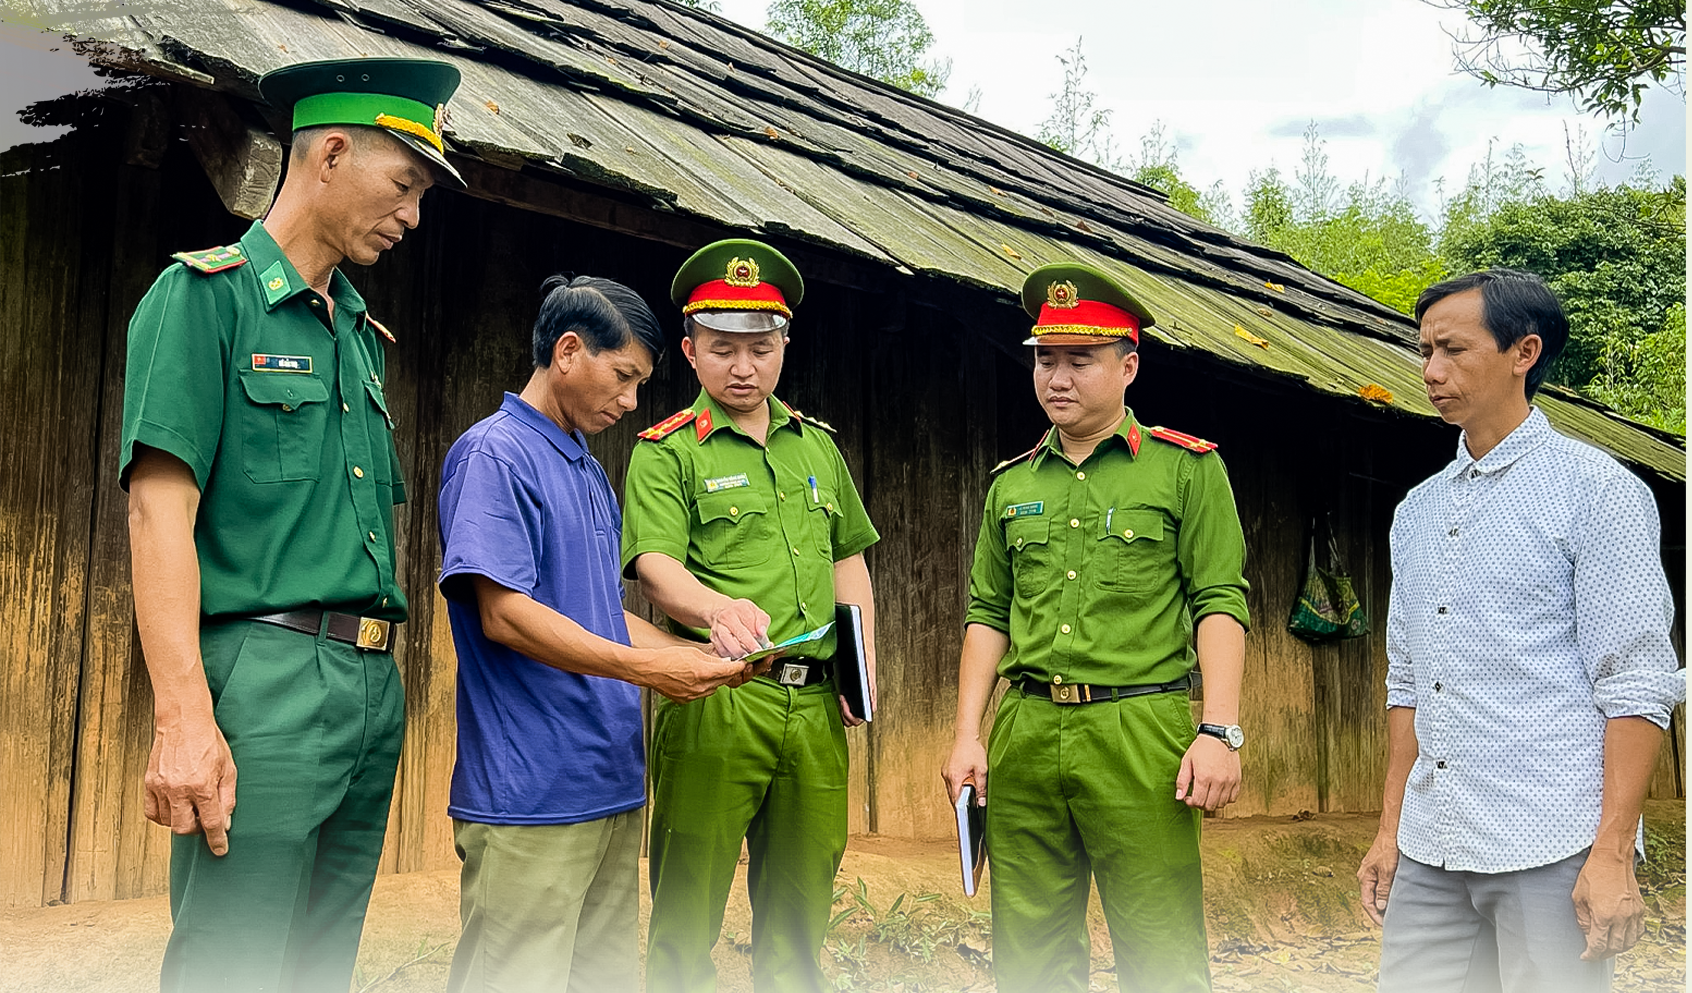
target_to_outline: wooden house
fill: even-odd
[[[414,607],[396,650],[407,689],[408,730],[384,864],[392,872],[454,865],[445,805],[454,747],[454,653],[444,609],[432,589],[440,562],[433,497],[446,447],[528,377],[528,335],[547,274],[590,273],[627,281],[680,333],[667,283],[689,251],[721,236],[758,236],[787,251],[808,280],[780,394],[832,423],[884,539],[869,554],[880,610],[880,709],[873,725],[852,733],[852,830],[930,839],[952,831],[937,770],[950,745],[968,567],[991,465],[1030,447],[1046,426],[1032,395],[1017,286],[1040,263],[1077,258],[1114,272],[1159,315],[1129,399],[1139,418],[1216,440],[1231,472],[1248,539],[1252,614],[1243,705],[1245,790],[1227,816],[1376,809],[1383,767],[1387,522],[1406,489],[1451,459],[1457,437],[1425,401],[1411,321],[1370,299],[1172,209],[1159,194],[991,124],[841,70],[718,17],[657,0],[172,0],[53,21],[55,5],[39,0],[36,12],[116,73],[110,88],[36,107],[35,120],[75,126],[63,137],[0,154],[0,735],[0,778],[10,811],[0,826],[0,906],[128,897],[163,891],[169,835],[143,820],[139,786],[151,738],[151,699],[132,618],[125,496],[116,481],[127,317],[173,252],[229,243],[267,206],[284,163],[287,126],[257,96],[258,75],[292,61],[359,56],[425,56],[449,60],[464,72],[445,130],[469,192],[431,192],[418,230],[370,269],[347,272],[399,342],[389,349],[389,392],[412,501],[401,510],[401,570]],[[1539,402],[1558,429],[1609,450],[1651,484],[1664,511],[1664,561],[1683,607],[1685,452],[1682,439],[1630,422],[1565,390],[1550,389]],[[1313,647],[1286,632],[1315,522],[1332,529],[1375,623],[1367,638]],[[671,353],[632,415],[592,443],[619,486],[635,432],[689,402],[697,389],[684,361]],[[1682,796],[1678,720],[1653,793]]]

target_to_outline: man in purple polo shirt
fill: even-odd
[[[443,567],[441,579],[458,656],[458,747],[449,807],[461,872],[461,934],[448,983],[452,991],[568,990],[572,993],[624,993],[638,986],[638,859],[645,788],[639,685],[684,702],[751,678],[748,666],[721,659],[624,611],[619,573],[621,514],[604,470],[588,452],[584,436],[606,429],[636,405],[636,388],[647,380],[664,343],[656,319],[638,294],[611,280],[549,278],[533,335],[534,374],[520,395],[507,393],[499,411],[467,430],[446,455],[439,498]]]

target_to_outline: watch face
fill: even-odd
[[[1225,740],[1231,750],[1237,750],[1243,746],[1244,742],[1244,735],[1242,730],[1238,725],[1225,727]]]

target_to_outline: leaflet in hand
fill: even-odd
[[[789,639],[770,647],[753,652],[735,661],[756,662],[785,653],[799,646],[819,641],[825,637],[835,624],[831,621],[811,631]]]

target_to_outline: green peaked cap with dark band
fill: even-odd
[[[696,251],[681,267],[673,280],[671,296],[674,303],[701,325],[723,331],[765,332],[785,328],[804,295],[804,282],[797,270],[783,254],[765,243],[748,239],[732,239],[715,242]]]
[[[448,184],[462,190],[466,184],[444,155],[445,145],[441,134],[446,105],[462,79],[458,69],[446,63],[427,59],[371,58],[298,63],[269,72],[259,79],[259,91],[272,106],[291,113],[293,131],[328,125],[360,125],[383,129],[428,161]]]
[[[1126,337],[1138,342],[1140,331],[1157,323],[1151,312],[1118,283],[1099,269],[1079,263],[1058,263],[1039,267],[1027,276],[1021,290],[1021,300],[1026,312],[1036,319],[1033,336],[1023,344],[1086,345],[1114,342]]]

